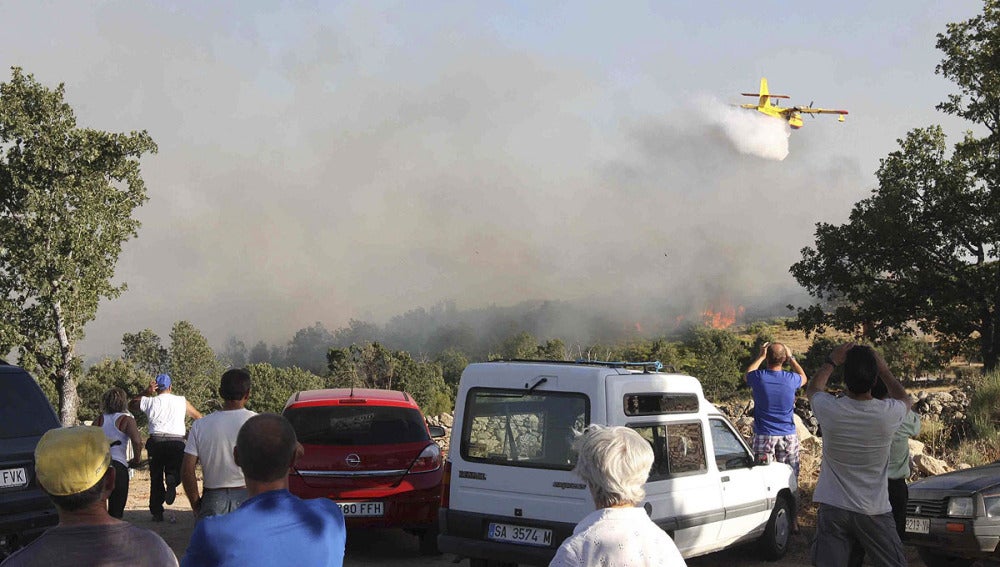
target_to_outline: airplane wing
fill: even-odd
[[[817,114],[832,114],[847,115],[848,111],[844,110],[826,109],[822,108],[804,107],[795,107],[795,110],[802,113]]]
[[[758,97],[762,96],[766,96],[770,98],[786,99],[790,99],[790,96],[786,95],[782,95],[770,94],[763,95],[760,93],[741,93],[742,96]]]

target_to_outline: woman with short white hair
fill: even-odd
[[[645,496],[644,486],[654,459],[652,448],[637,432],[627,427],[609,427],[591,425],[573,442],[579,456],[574,472],[583,479],[589,488],[597,509],[585,517],[576,527],[573,534],[562,543],[549,567],[599,565],[603,567],[627,566],[685,566],[684,560],[670,537],[650,519],[645,509],[638,506]]]

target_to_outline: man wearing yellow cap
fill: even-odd
[[[39,485],[50,497],[58,511],[59,523],[2,563],[2,567],[21,567],[34,565],[87,567],[92,566],[123,566],[176,567],[178,563],[175,554],[158,534],[109,516],[106,503],[115,486],[115,470],[111,465],[110,446],[101,428],[97,427],[54,428],[43,435],[35,449],[35,476]]]

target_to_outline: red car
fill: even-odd
[[[329,498],[337,502],[344,514],[348,528],[403,528],[420,537],[420,552],[428,554],[437,552],[437,518],[442,492],[443,462],[441,449],[432,438],[443,437],[446,431],[440,426],[429,426],[415,401],[407,394],[399,391],[366,389],[329,389],[298,392],[289,399],[283,413],[293,426],[305,452],[289,476],[289,490],[302,498]]]

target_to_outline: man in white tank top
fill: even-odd
[[[185,492],[198,519],[233,512],[248,497],[243,473],[235,461],[233,452],[241,426],[256,413],[245,408],[251,392],[251,376],[246,369],[231,369],[222,374],[219,392],[224,401],[222,410],[210,414],[192,424],[185,447],[182,468],[182,479]],[[197,462],[201,463],[203,475],[203,490],[199,495],[196,471]]]
[[[150,491],[149,508],[155,521],[163,521],[164,502],[168,505],[173,504],[176,494],[176,487],[181,481],[180,471],[184,453],[185,439],[185,417],[189,416],[196,420],[202,417],[201,413],[183,397],[172,393],[172,380],[168,374],[160,374],[149,385],[143,394],[132,399],[130,406],[133,412],[142,411],[148,418],[149,438],[146,445],[149,461],[151,487]]]

